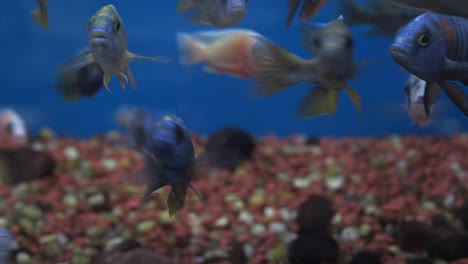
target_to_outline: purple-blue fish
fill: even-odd
[[[444,15],[428,12],[417,17],[399,30],[397,33],[394,41],[390,48],[390,54],[393,59],[405,69],[419,78],[428,82],[428,84],[435,83],[440,86],[455,105],[468,117],[468,95],[464,93],[463,87],[451,81],[458,81],[468,86],[468,20],[460,17]],[[430,111],[430,107],[437,96],[438,92],[437,85],[428,85],[434,89],[426,89],[424,96],[424,104],[426,113],[429,117]]]

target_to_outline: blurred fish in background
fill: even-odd
[[[341,16],[327,23],[304,23],[301,32],[302,40],[305,46],[315,57],[311,59],[303,59],[287,51],[265,38],[259,37],[253,48],[255,63],[255,70],[253,92],[256,97],[262,97],[267,96],[299,83],[311,83],[318,87],[312,88],[298,108],[298,114],[302,117],[315,117],[327,114],[334,114],[337,108],[339,91],[343,89],[351,99],[355,107],[360,111],[361,107],[360,97],[354,89],[348,87],[347,82],[354,76],[357,66],[353,63],[354,51],[354,41]]]
[[[286,29],[290,26],[298,9],[300,9],[299,14],[299,20],[302,21],[311,19],[315,17],[319,11],[329,0],[288,0],[288,13],[286,23]]]
[[[425,11],[429,11],[442,14],[449,15],[458,16],[468,18],[468,6],[466,0],[379,0],[384,2],[409,8],[417,9]]]
[[[247,11],[247,4],[248,0],[179,0],[177,7],[177,13],[192,11],[193,13],[189,20],[191,23],[198,24],[204,24],[222,28],[226,27],[230,27],[240,23],[244,17]]]
[[[91,63],[86,65],[79,69],[66,71],[58,73],[57,78],[56,89],[60,91],[64,99],[69,102],[77,102],[82,97],[92,98],[104,85],[102,80],[103,80],[104,73],[96,61]],[[90,54],[90,50],[84,50],[75,57],[85,56]]]
[[[253,63],[252,47],[257,40],[255,36],[261,36],[257,32],[245,29],[228,29],[224,30],[219,30],[203,31],[192,33],[177,33],[177,41],[179,52],[179,59],[182,65],[190,65],[206,61],[206,65],[203,69],[205,72],[219,74],[228,74],[232,76],[243,78],[247,78],[253,75]]]
[[[117,124],[126,130],[127,138],[131,146],[139,151],[147,145],[147,129],[157,120],[150,111],[144,108],[134,106],[124,105],[119,108],[116,112],[115,117]]]
[[[110,91],[109,86],[111,76],[114,74],[118,77],[121,87],[125,89],[127,81],[136,90],[136,84],[132,73],[128,65],[129,61],[140,59],[149,60],[159,62],[168,62],[171,60],[161,57],[149,57],[132,53],[128,51],[128,47],[126,30],[122,19],[113,5],[107,5],[98,10],[89,20],[87,26],[87,30],[89,31],[88,42],[90,52],[82,54],[60,68],[59,73],[70,71],[74,71],[79,69],[94,62],[98,64],[104,72],[103,82],[106,89]]]
[[[10,108],[6,108],[4,109],[0,109],[0,149],[13,149],[21,147],[28,143],[28,135],[25,123],[21,117],[17,112]]]
[[[419,78],[428,82],[428,85],[425,90],[424,101],[426,114],[430,115],[430,107],[434,99],[439,92],[439,86],[440,86],[456,106],[468,117],[468,96],[464,91],[462,87],[455,83],[450,81],[458,81],[468,86],[468,49],[466,49],[468,37],[468,20],[464,19],[460,17],[444,15],[428,12],[417,17],[402,28],[398,32],[393,43],[390,48],[390,54],[395,61],[408,71]],[[438,85],[431,85],[434,83]]]
[[[370,25],[373,27],[367,31],[365,35],[374,36],[391,36],[393,37],[397,30],[405,25],[415,17],[423,13],[422,11],[410,9],[395,5],[382,0],[365,0],[364,4],[360,4],[356,1],[350,0],[340,0],[339,12],[343,13],[345,23],[350,26],[353,25]]]
[[[432,114],[434,112],[435,100],[438,95],[440,91],[440,86],[434,83],[429,84],[425,81],[420,79],[414,75],[410,75],[405,85],[405,89],[406,107],[408,114],[415,124],[419,125],[422,128],[426,127],[429,125]],[[424,96],[427,85],[433,85],[437,87],[430,87],[427,89],[434,89],[439,92],[434,92],[434,96],[435,96],[430,104],[429,110],[429,114],[426,114],[424,103]]]
[[[48,0],[35,0],[38,2],[39,6],[39,8],[33,11],[32,14],[33,20],[34,22],[39,24],[45,28],[47,29],[48,27]]]

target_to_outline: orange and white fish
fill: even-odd
[[[26,127],[24,121],[13,109],[8,108],[0,110],[0,148],[4,149],[8,149],[17,148],[22,146],[26,144],[28,140],[28,135]]]
[[[220,74],[226,74],[242,78],[248,78],[253,76],[254,70],[254,62],[252,52],[252,48],[260,34],[252,30],[240,29],[227,29],[225,30],[219,30],[201,31],[193,33],[177,33],[177,40],[179,51],[179,59],[181,64],[186,65],[191,65],[202,62],[206,62],[204,69],[205,72]]]

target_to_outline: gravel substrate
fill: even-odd
[[[285,258],[289,243],[297,238],[298,225],[296,221],[297,209],[311,195],[321,195],[331,202],[333,213],[328,209],[324,211],[331,216],[330,233],[339,244],[339,263],[349,263],[354,254],[366,249],[374,253],[360,253],[359,258],[379,258],[384,263],[400,263],[420,257],[459,259],[456,263],[468,263],[468,258],[462,254],[447,256],[436,244],[454,243],[466,246],[467,208],[463,206],[468,197],[468,135],[458,135],[446,138],[436,137],[391,136],[384,138],[333,138],[309,139],[299,135],[281,139],[270,136],[256,140],[256,148],[250,161],[244,161],[234,170],[201,166],[192,184],[204,197],[206,207],[190,189],[186,198],[185,207],[171,219],[166,208],[168,187],[154,193],[148,203],[141,204],[144,187],[142,155],[112,141],[122,136],[112,134],[84,141],[67,138],[50,138],[32,144],[33,149],[49,152],[57,162],[53,174],[46,178],[12,185],[6,184],[0,185],[0,226],[8,227],[15,236],[17,247],[12,259],[18,263],[90,263],[97,254],[118,248],[122,243],[135,240],[142,246],[179,263],[227,263],[233,252],[243,252],[250,263],[276,263]],[[198,155],[203,152],[205,139],[194,135]]]

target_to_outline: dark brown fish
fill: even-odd
[[[300,11],[299,18],[301,21],[314,18],[318,12],[328,0],[288,0],[288,14],[286,22],[286,27],[287,29],[290,25],[301,3],[302,2],[303,2],[302,7]]]

